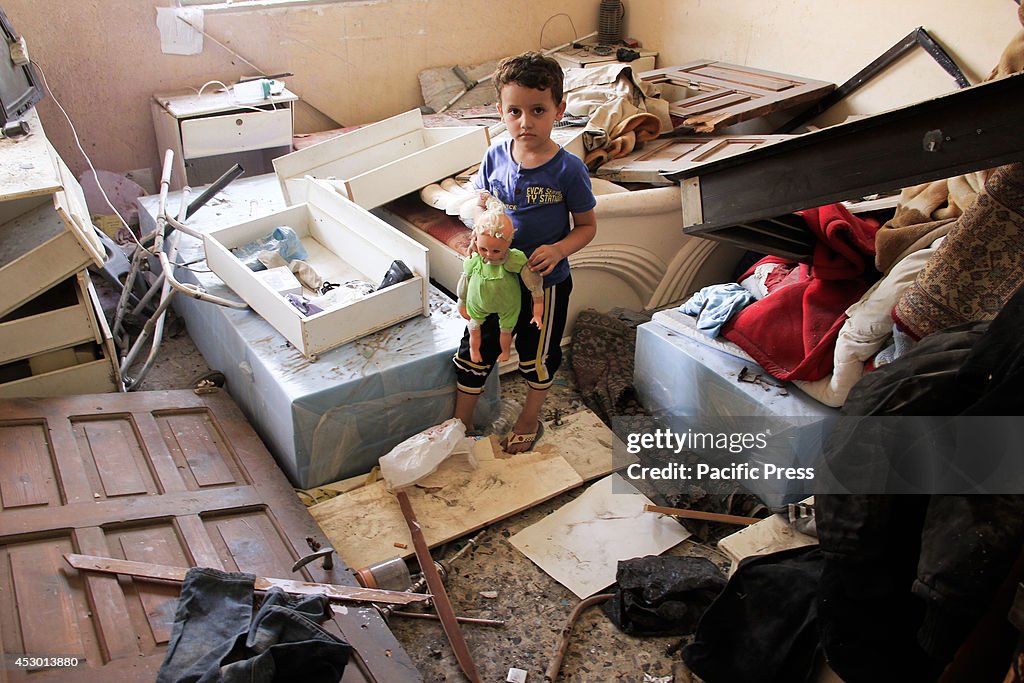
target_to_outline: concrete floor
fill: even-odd
[[[462,629],[483,681],[505,681],[510,668],[526,669],[529,681],[541,681],[555,651],[563,628],[578,599],[509,544],[506,539],[566,504],[585,490],[581,487],[478,531],[478,541],[454,565],[446,587],[457,615],[504,620],[504,627],[465,625]],[[678,637],[636,638],[622,634],[597,606],[584,613],[574,628],[571,644],[562,666],[560,681],[590,682],[670,680],[680,655],[668,656],[665,649],[678,641]],[[428,682],[464,680],[439,623],[392,616],[390,626]],[[210,370],[179,321],[170,319],[156,362],[144,379],[139,390],[191,388],[193,380]],[[550,419],[556,409],[567,414],[584,408],[566,362],[544,408]],[[712,545],[685,541],[668,553],[708,557],[725,570],[729,560]],[[514,374],[503,377],[503,396],[521,399],[526,387]],[[461,539],[433,552],[436,559],[450,557],[466,540]],[[498,597],[483,597],[482,592],[496,592]]]

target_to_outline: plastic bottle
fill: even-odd
[[[296,259],[305,259],[308,255],[298,236],[290,226],[279,226],[269,234],[238,247],[232,248],[231,252],[249,268],[254,271],[264,270],[265,266],[258,259],[259,254],[266,251],[277,252],[284,260],[289,262]]]
[[[505,398],[500,401],[498,413],[486,433],[502,437],[508,433],[512,428],[517,420],[522,410],[522,406],[519,401],[511,398]]]

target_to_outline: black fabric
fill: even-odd
[[[709,559],[697,557],[649,556],[620,561],[617,567],[615,596],[601,606],[605,613],[620,630],[631,635],[690,635],[706,609],[726,585],[726,577]]]
[[[323,595],[295,596],[274,588],[267,592],[258,611],[253,615],[254,578],[251,574],[225,572],[208,568],[191,568],[185,576],[165,659],[157,676],[156,683],[336,683],[341,679],[352,647],[318,625],[331,616],[328,600]]]
[[[822,648],[833,670],[847,683],[901,681],[934,681],[964,641],[1011,568],[1024,542],[1024,495],[823,496],[816,497],[817,530],[824,558],[818,602]],[[853,389],[842,411],[844,415],[887,416],[1021,415],[1024,402],[1022,387],[1024,364],[1024,292],[1019,290],[991,323],[971,323],[927,336],[903,357],[866,375]],[[895,459],[906,436],[877,429],[854,429],[855,421],[846,422],[847,431],[834,434],[825,450],[829,471],[870,478]],[[975,436],[979,462],[990,456],[983,433]],[[932,438],[943,439],[942,421],[932,421],[940,425]],[[890,663],[879,669],[878,660]]]
[[[822,555],[816,547],[805,547],[767,555],[750,557],[742,561],[723,591],[701,618],[693,642],[684,648],[682,655],[689,668],[707,683],[801,683],[810,679],[817,653],[816,606],[817,585],[822,565]]]

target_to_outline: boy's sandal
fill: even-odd
[[[511,431],[500,443],[502,450],[507,451],[509,446],[521,444],[528,444],[528,447],[523,451],[519,451],[518,453],[530,452],[544,434],[544,425],[542,421],[538,420],[538,427],[535,433],[521,434]]]

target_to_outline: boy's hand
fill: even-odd
[[[566,257],[558,246],[554,245],[541,245],[533,252],[528,261],[529,268],[542,276],[550,274],[558,264]]]

